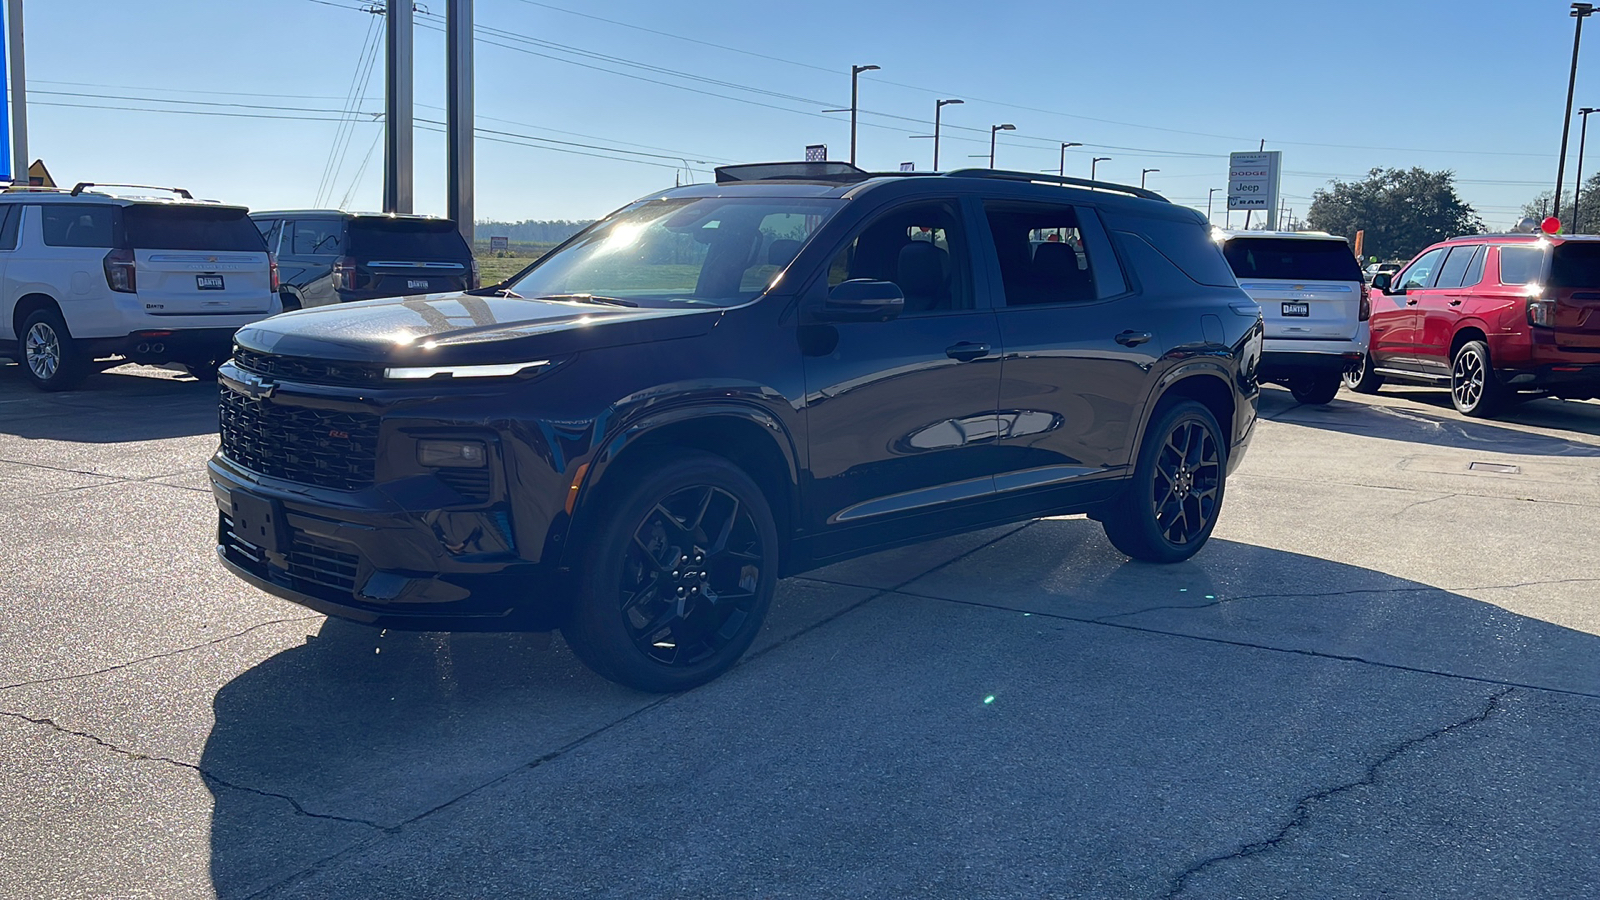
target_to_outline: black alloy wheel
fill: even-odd
[[[1345,387],[1354,392],[1366,394],[1376,394],[1379,390],[1383,383],[1383,377],[1374,371],[1370,353],[1368,353],[1345,369],[1342,380]]]
[[[777,532],[761,489],[728,461],[706,454],[686,453],[653,467],[619,496],[598,501],[597,509],[610,510],[614,516],[595,530],[581,575],[578,602],[562,632],[579,657],[603,676],[641,690],[664,692],[683,690],[708,681],[730,668],[750,645],[760,628],[776,586]]]
[[[1459,413],[1471,417],[1486,417],[1494,415],[1503,407],[1507,393],[1494,374],[1487,347],[1482,341],[1468,341],[1458,349],[1452,361],[1450,389],[1452,401]]]
[[[1102,521],[1108,538],[1117,549],[1136,559],[1153,562],[1176,562],[1189,558],[1205,544],[1215,525],[1224,497],[1226,473],[1226,449],[1220,429],[1209,410],[1197,402],[1184,400],[1159,411],[1148,432],[1126,495]]]

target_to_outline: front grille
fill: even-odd
[[[236,346],[233,353],[233,362],[242,369],[278,380],[306,383],[353,386],[377,385],[383,381],[383,368],[379,365],[260,353]]]
[[[491,480],[490,471],[486,468],[441,468],[434,472],[436,477],[448,485],[464,498],[474,502],[483,503],[489,500],[491,488]]]
[[[380,418],[374,414],[343,412],[278,404],[267,398],[253,398],[226,388],[222,389],[219,411],[222,455],[245,469],[271,477],[338,490],[358,490],[373,484]]]
[[[298,530],[292,530],[290,546],[284,556],[287,563],[287,569],[269,568],[267,554],[259,547],[244,540],[234,533],[231,518],[225,514],[221,516],[220,538],[225,551],[231,561],[257,576],[305,593],[345,596],[354,593],[360,557]]]

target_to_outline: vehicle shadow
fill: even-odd
[[[76,391],[46,394],[32,387],[17,363],[0,363],[0,434],[30,439],[101,444],[148,441],[213,433],[217,430],[217,386],[171,370],[125,365],[91,375]]]
[[[1094,871],[1097,896],[1158,896],[1165,888],[1137,880],[1184,868],[1190,846],[1227,845],[1236,833],[1215,810],[1223,800],[1271,823],[1289,810],[1254,808],[1260,797],[1229,771],[1296,787],[1330,758],[1370,754],[1374,723],[1427,721],[1418,708],[1437,692],[1494,693],[1476,678],[1600,690],[1600,639],[1416,582],[1307,556],[1215,539],[1196,559],[1170,567],[1131,563],[1104,547],[1094,522],[1045,520],[1018,534],[1077,554],[1004,551],[1001,583],[960,563],[879,600],[684,697],[661,703],[588,674],[560,644],[539,652],[522,636],[387,633],[331,620],[306,644],[281,652],[231,680],[214,697],[215,722],[200,763],[213,797],[210,869],[218,898],[246,898],[360,843],[385,863],[350,871],[383,882],[355,890],[385,897],[469,896],[473,869],[486,869],[521,895],[575,896],[598,884],[617,897],[646,883],[657,896],[717,894],[673,861],[702,852],[693,823],[714,821],[717,847],[772,848],[787,809],[851,831],[848,848],[813,835],[783,848],[786,894],[825,896],[827,872],[895,864],[908,828],[937,845],[947,824],[1007,819],[1006,832],[1029,836],[1002,849],[993,864],[1041,872],[1006,856],[1025,844],[1052,848],[1056,879],[1069,877],[1067,858],[1110,860],[1168,854],[1134,873]],[[987,740],[950,741],[949,706],[928,696],[965,691],[974,672],[1019,683],[1006,697],[1046,694],[1027,726]],[[922,806],[883,785],[949,785],[988,778],[1002,758],[1007,785],[1116,777],[1101,800],[1052,798],[1082,806],[1066,817],[1053,805],[1000,804],[977,789]],[[1552,788],[1537,771],[1495,771],[1496,790],[1535,799]],[[768,857],[712,853],[734,896]],[[349,896],[314,879],[339,877],[349,859],[320,867],[287,893],[295,896]],[[994,887],[1000,894],[1067,895],[1075,882],[1024,880]],[[1057,686],[1077,703],[1113,713],[1080,722],[1054,712]],[[1542,833],[1506,828],[1497,858],[1508,859]],[[473,813],[414,820],[474,791]],[[1304,676],[1306,653],[1336,652],[1316,677]],[[901,820],[898,836],[861,824]],[[1466,670],[1468,681],[1417,674]],[[1169,847],[1148,826],[1185,838]],[[1219,737],[1236,719],[1250,734]],[[1398,667],[1352,667],[1355,657]],[[1192,627],[1201,642],[1171,637]]]
[[[1262,391],[1260,413],[1273,421],[1355,435],[1453,448],[1536,456],[1600,457],[1600,444],[1523,431],[1456,414],[1446,393],[1421,390],[1414,392],[1386,391],[1384,396],[1399,396],[1433,408],[1427,409],[1368,404],[1344,394],[1326,406],[1298,405],[1286,391]],[[1500,421],[1600,436],[1600,406],[1550,399],[1520,402],[1495,421]]]

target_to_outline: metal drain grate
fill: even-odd
[[[1471,462],[1468,467],[1470,471],[1512,475],[1521,474],[1520,467],[1515,465],[1494,463],[1476,462]]]

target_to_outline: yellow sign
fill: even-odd
[[[54,188],[58,186],[41,160],[37,159],[29,166],[28,175],[29,186],[38,187]]]

